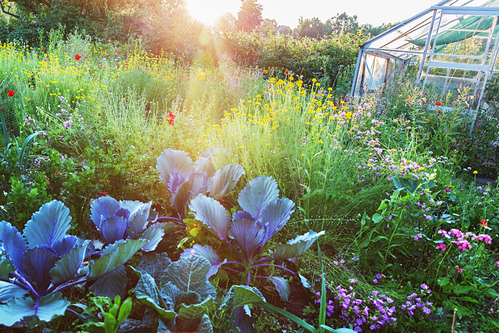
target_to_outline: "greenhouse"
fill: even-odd
[[[497,62],[499,43],[498,34],[499,0],[444,0],[417,15],[395,26],[363,44],[360,50],[351,91],[351,95],[358,96],[375,91],[385,85],[396,83],[396,78],[404,73],[412,75],[415,81],[422,84],[423,90],[431,86],[442,94],[459,89],[464,86],[473,86],[473,96],[478,96],[480,102],[487,82],[499,69]]]

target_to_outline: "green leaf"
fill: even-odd
[[[233,297],[233,307],[235,308],[246,305],[254,304],[260,302],[265,302],[265,298],[257,288],[243,285],[235,285],[230,288],[232,289],[234,294]]]
[[[456,285],[455,287],[454,285],[453,292],[457,295],[466,294],[472,290],[474,289],[474,288],[470,286]]]
[[[30,247],[45,245],[51,247],[57,242],[62,240],[65,236],[70,227],[71,218],[69,215],[70,211],[62,202],[54,200],[43,205],[38,212],[34,213],[31,220],[27,222],[23,233],[27,240]]]
[[[156,284],[153,278],[148,274],[144,273],[139,280],[135,289],[135,294],[138,300],[150,307],[154,309],[159,315],[161,319],[167,322],[175,317],[176,313],[172,310],[166,309],[166,305],[160,296],[160,294]]]
[[[475,299],[468,296],[466,296],[458,298],[462,301],[466,301],[474,303],[478,303],[479,302]]]
[[[374,223],[378,223],[382,221],[383,220],[383,216],[379,214],[377,214],[377,213],[373,215],[372,218],[372,219]]]
[[[315,240],[319,237],[326,233],[323,231],[317,233],[311,230],[305,234],[297,237],[295,239],[291,240],[286,244],[277,244],[274,253],[272,254],[275,258],[284,259],[291,258],[299,256],[308,250]]]
[[[449,283],[450,279],[449,277],[441,277],[437,279],[437,281],[438,285],[444,287],[442,286],[446,286]]]
[[[187,256],[169,265],[161,281],[161,284],[166,284],[166,282],[170,281],[182,291],[185,292],[190,292],[190,291],[198,293],[201,297],[203,299],[209,296],[216,297],[216,290],[206,277],[211,265],[207,259],[199,256]]]
[[[52,279],[52,283],[57,286],[66,282],[70,280],[77,273],[83,262],[85,257],[85,253],[88,246],[91,240],[86,240],[82,245],[73,248],[69,252],[62,256],[60,260],[56,262],[55,266],[50,272]]]
[[[116,325],[116,319],[112,314],[108,313],[104,313],[104,328],[106,333],[115,333],[117,328]]]
[[[191,331],[196,330],[200,323],[202,318],[205,314],[209,314],[213,313],[216,309],[216,305],[213,298],[209,297],[200,303],[188,305],[182,304],[175,319],[177,329],[183,331]]]
[[[168,257],[168,255],[165,251],[161,253],[147,253],[143,255],[140,263],[135,269],[143,274],[147,273],[151,275],[155,281],[159,282],[162,276],[168,267],[172,262]]]
[[[10,327],[24,318],[34,316],[41,321],[49,322],[56,316],[64,315],[67,308],[71,303],[65,299],[61,299],[62,294],[58,292],[40,298],[35,302],[31,297],[21,298],[12,298],[5,304],[0,305],[0,324]]]
[[[119,310],[118,316],[117,318],[118,326],[126,320],[124,319],[127,319],[131,312],[132,308],[132,298],[129,297],[124,301]]]
[[[129,260],[147,241],[140,239],[135,240],[120,240],[106,247],[103,252],[102,256],[99,259],[90,261],[90,270],[89,277],[94,278],[102,276],[111,272]]]
[[[125,290],[128,280],[125,267],[124,266],[120,266],[109,273],[99,277],[95,283],[90,286],[89,290],[93,292],[94,294],[99,296],[113,298],[117,295],[124,297]]]
[[[30,292],[29,291],[14,284],[8,282],[2,281],[0,281],[0,302],[5,302],[12,298],[18,297],[22,297],[28,294]]]
[[[499,297],[499,295],[494,289],[490,288],[487,289],[483,291],[482,291],[486,296],[493,297]]]

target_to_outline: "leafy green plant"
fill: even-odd
[[[7,326],[26,326],[33,327],[42,322],[49,322],[56,316],[63,315],[71,303],[63,297],[61,292],[76,285],[92,281],[110,275],[118,269],[136,253],[147,241],[141,239],[115,242],[104,249],[99,259],[89,261],[88,267],[83,264],[91,240],[81,241],[76,236],[67,235],[70,225],[69,209],[62,203],[54,200],[43,205],[26,224],[23,235],[7,221],[0,221],[0,238],[2,242],[2,249],[5,255],[1,262],[2,272],[0,284],[0,324]]]
[[[269,262],[294,258],[300,256],[309,249],[316,239],[325,233],[324,230],[318,233],[310,231],[303,235],[299,236],[285,244],[277,244],[275,249],[270,256],[265,256],[263,249],[268,241],[287,223],[294,211],[294,203],[286,198],[279,198],[279,190],[276,182],[272,177],[260,176],[250,181],[240,193],[238,199],[238,203],[243,210],[233,214],[232,223],[224,208],[217,200],[203,195],[196,196],[191,202],[189,207],[194,213],[194,217],[210,228],[215,235],[232,249],[234,260],[226,261],[221,261],[213,248],[209,245],[203,246],[196,244],[190,249],[183,250],[182,256],[196,255],[208,259],[213,268],[210,272],[211,275],[215,274],[221,266],[235,265],[242,270],[236,270],[244,275],[249,286],[252,275],[252,271],[260,267],[271,266],[296,274],[283,266],[275,264],[266,264]],[[283,300],[287,300],[290,292],[288,281],[282,277],[256,276],[272,281]],[[240,249],[236,248],[236,243]]]
[[[87,332],[85,331],[95,332],[116,333],[121,325],[130,314],[132,309],[132,298],[128,298],[122,302],[120,296],[117,295],[114,299],[114,302],[110,299],[106,297],[90,297],[90,302],[94,303],[85,309],[81,316],[89,320],[77,327],[83,331],[80,332]],[[97,321],[99,320],[95,313],[99,311],[101,318],[105,321]]]

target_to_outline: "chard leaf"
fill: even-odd
[[[155,250],[159,242],[162,240],[165,233],[165,230],[159,226],[154,225],[145,230],[144,233],[139,237],[142,239],[148,240],[148,243],[147,243],[140,249],[146,252],[152,251]]]
[[[188,305],[182,304],[175,319],[176,326],[177,330],[184,331],[192,331],[201,332],[197,329],[201,326],[205,328],[203,332],[213,332],[213,328],[211,327],[211,323],[207,314],[213,313],[216,309],[216,305],[213,298],[209,297],[200,303]],[[208,321],[210,325],[202,324],[202,320],[204,316],[208,317]]]
[[[168,255],[165,251],[161,253],[148,253],[144,254],[139,265],[136,268],[142,275],[147,273],[153,277],[155,281],[160,281],[161,277],[166,269],[172,262],[168,257]]]
[[[70,250],[74,248],[77,242],[78,238],[75,236],[67,236],[61,240],[53,245],[52,249],[55,250],[58,255],[58,256],[62,256],[70,251]]]
[[[316,239],[326,233],[323,231],[317,233],[311,230],[305,234],[301,235],[290,241],[286,244],[277,244],[273,256],[278,259],[284,259],[296,257],[306,252]]]
[[[182,252],[180,256],[181,258],[192,255],[195,255],[206,258],[210,263],[211,267],[208,271],[207,276],[208,280],[212,276],[216,274],[221,265],[227,261],[226,259],[222,262],[220,262],[219,258],[215,251],[210,245],[202,246],[199,244],[194,244],[192,248],[186,249]]]
[[[100,230],[102,221],[110,217],[114,216],[116,211],[120,208],[119,202],[113,198],[109,196],[104,196],[106,197],[101,197],[93,201],[91,205],[91,219],[97,228]]]
[[[18,297],[22,297],[30,293],[29,292],[29,291],[14,284],[8,282],[2,281],[0,281],[0,302],[3,303],[7,301],[12,298]]]
[[[45,291],[49,286],[51,282],[50,271],[55,265],[59,258],[49,249],[41,247],[30,249],[28,249],[24,255],[21,264],[23,268],[23,273],[33,281],[36,286],[37,291]]]
[[[60,260],[56,262],[55,266],[50,272],[52,279],[52,283],[57,286],[62,284],[68,281],[73,278],[78,271],[84,261],[86,250],[91,240],[87,240],[83,242],[83,245],[72,248],[69,252],[62,256]]]
[[[249,212],[255,220],[259,220],[263,209],[271,202],[278,199],[279,193],[277,182],[271,177],[261,176],[251,180],[240,193],[238,199],[239,204],[243,210]]]
[[[102,255],[99,259],[90,261],[90,269],[89,278],[96,278],[102,276],[111,272],[129,260],[147,241],[140,239],[135,240],[121,240],[107,246],[103,251]]]
[[[98,278],[95,283],[90,286],[89,290],[93,292],[96,296],[108,297],[112,299],[117,295],[123,298],[124,296],[125,288],[128,282],[125,266],[120,266],[109,273]]]
[[[186,210],[187,206],[192,199],[199,194],[205,194],[208,180],[207,175],[203,172],[196,172],[189,176],[188,180],[181,185],[176,193],[172,197],[172,205],[179,215],[181,219],[185,218],[186,214]]]
[[[109,217],[102,221],[100,231],[103,239],[106,243],[111,244],[115,242],[126,238],[129,224],[130,211],[121,208],[116,211],[116,215]]]
[[[170,281],[183,292],[195,292],[199,294],[202,299],[203,299],[209,296],[216,297],[216,290],[206,278],[210,265],[207,259],[197,256],[190,256],[182,258],[169,265],[161,281],[161,285]]]
[[[128,233],[130,238],[134,238],[143,231],[146,227],[149,214],[151,208],[152,202],[144,203],[137,201],[120,201],[120,207],[130,210],[129,224]]]
[[[145,304],[157,312],[162,320],[167,321],[167,322],[175,317],[176,313],[172,310],[167,308],[161,298],[156,284],[153,278],[149,274],[145,273],[140,278],[135,289],[135,294],[138,300]]]
[[[208,188],[209,196],[219,200],[226,196],[233,190],[240,178],[245,172],[241,165],[235,164],[228,164],[219,169],[211,179],[210,179]]]
[[[45,245],[52,248],[53,245],[63,239],[70,227],[71,218],[69,215],[69,209],[60,201],[54,200],[43,205],[38,212],[36,212],[32,215],[32,219],[27,222],[23,232],[24,236],[27,240],[30,247]]]
[[[42,297],[35,302],[31,297],[19,298],[12,298],[5,304],[0,305],[0,325],[11,326],[27,317],[36,316],[40,321],[49,322],[56,316],[63,316],[70,302],[64,299],[61,299],[62,294],[58,292]]]
[[[286,198],[282,198],[275,201],[270,202],[263,210],[261,216],[261,220],[263,224],[268,224],[268,229],[267,233],[266,240],[268,240],[275,234],[282,229],[282,228],[288,221],[291,215],[294,211],[294,202]]]
[[[7,257],[13,265],[18,271],[22,271],[21,261],[24,253],[26,252],[27,248],[26,242],[18,230],[9,223],[5,221],[0,221],[0,240],[2,243],[3,250],[4,250]]]
[[[290,293],[290,289],[288,281],[284,278],[280,277],[272,277],[271,280],[272,282],[275,286],[280,296],[283,301],[288,301]]]
[[[177,173],[185,179],[187,179],[194,170],[192,159],[185,152],[169,148],[164,151],[161,154],[157,159],[157,163],[156,167],[160,173],[160,179],[168,189],[170,181],[170,177],[172,173]]]
[[[208,177],[211,178],[215,172],[216,170],[212,162],[210,157],[199,157],[199,159],[194,162],[194,167],[196,171],[201,171],[205,172]]]
[[[266,240],[267,229],[259,223],[255,221],[245,220],[237,220],[232,223],[231,230],[232,234],[247,258],[251,258],[257,253],[258,253],[265,244]]]
[[[200,221],[205,224],[211,227],[218,235],[220,239],[224,240],[227,236],[228,228],[228,224],[230,217],[226,214],[225,209],[219,202],[212,198],[202,195],[198,195],[190,203],[189,207],[195,214],[195,219]]]

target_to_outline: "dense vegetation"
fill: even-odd
[[[232,330],[274,332],[304,330],[317,333],[347,326],[355,331],[406,332],[490,332],[498,329],[498,232],[499,196],[495,146],[497,126],[497,78],[490,81],[486,98],[491,108],[481,109],[475,122],[470,108],[477,107],[470,88],[440,96],[428,88],[424,93],[406,76],[382,92],[359,99],[347,95],[361,34],[341,33],[313,39],[277,34],[262,38],[258,28],[209,34],[203,46],[175,36],[169,50],[159,40],[155,50],[145,32],[112,42],[94,38],[112,26],[104,19],[119,19],[87,4],[96,18],[84,23],[94,36],[62,26],[32,36],[18,24],[28,21],[11,18],[4,33],[16,40],[0,45],[2,135],[0,149],[0,240],[0,329],[42,331],[114,332],[121,330],[224,332]],[[32,1],[15,1],[23,10],[15,13],[41,25],[61,9],[54,1],[30,11]],[[153,2],[126,2],[145,16]],[[106,10],[116,9],[110,1]]]

